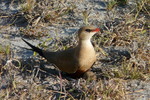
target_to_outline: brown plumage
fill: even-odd
[[[54,64],[62,71],[71,74],[75,77],[78,77],[85,73],[94,63],[96,60],[96,54],[93,46],[90,40],[94,34],[101,30],[100,29],[93,26],[85,26],[81,28],[80,28],[78,32],[78,35],[79,41],[77,46],[73,48],[62,51],[52,52],[40,49],[34,46],[25,40],[23,38],[23,41],[29,45],[32,49],[34,51],[38,53],[43,57],[49,62]]]

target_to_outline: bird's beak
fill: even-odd
[[[99,32],[100,30],[101,29],[97,28],[93,30],[91,31],[93,32]]]

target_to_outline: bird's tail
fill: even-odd
[[[42,50],[40,48],[36,47],[28,42],[22,38],[23,41],[32,48],[33,51],[37,52],[40,56],[45,57]]]

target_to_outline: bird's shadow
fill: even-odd
[[[41,80],[39,81],[42,81],[48,78],[62,78],[67,80],[71,80],[73,78],[69,76],[68,75],[68,74],[64,72],[59,71],[59,69],[58,69],[52,64],[51,64],[45,60],[37,58],[33,57],[35,58],[31,58],[24,60],[21,61],[22,64],[21,69],[22,70],[20,74],[25,78],[29,76],[34,76],[31,78],[37,78]],[[14,64],[15,66],[18,62],[17,61],[15,65],[15,61]]]
[[[129,50],[124,49],[120,47],[117,48],[113,47],[108,47],[106,48],[102,47],[102,48],[107,55],[108,56],[103,57],[105,56],[100,56],[99,59],[100,57],[99,62],[100,62],[105,65],[118,65],[123,64],[121,63],[125,60],[129,60],[131,58],[131,54]]]

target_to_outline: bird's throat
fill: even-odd
[[[91,42],[90,39],[85,39],[87,40],[83,40],[79,41],[79,46],[82,47],[93,47]]]

